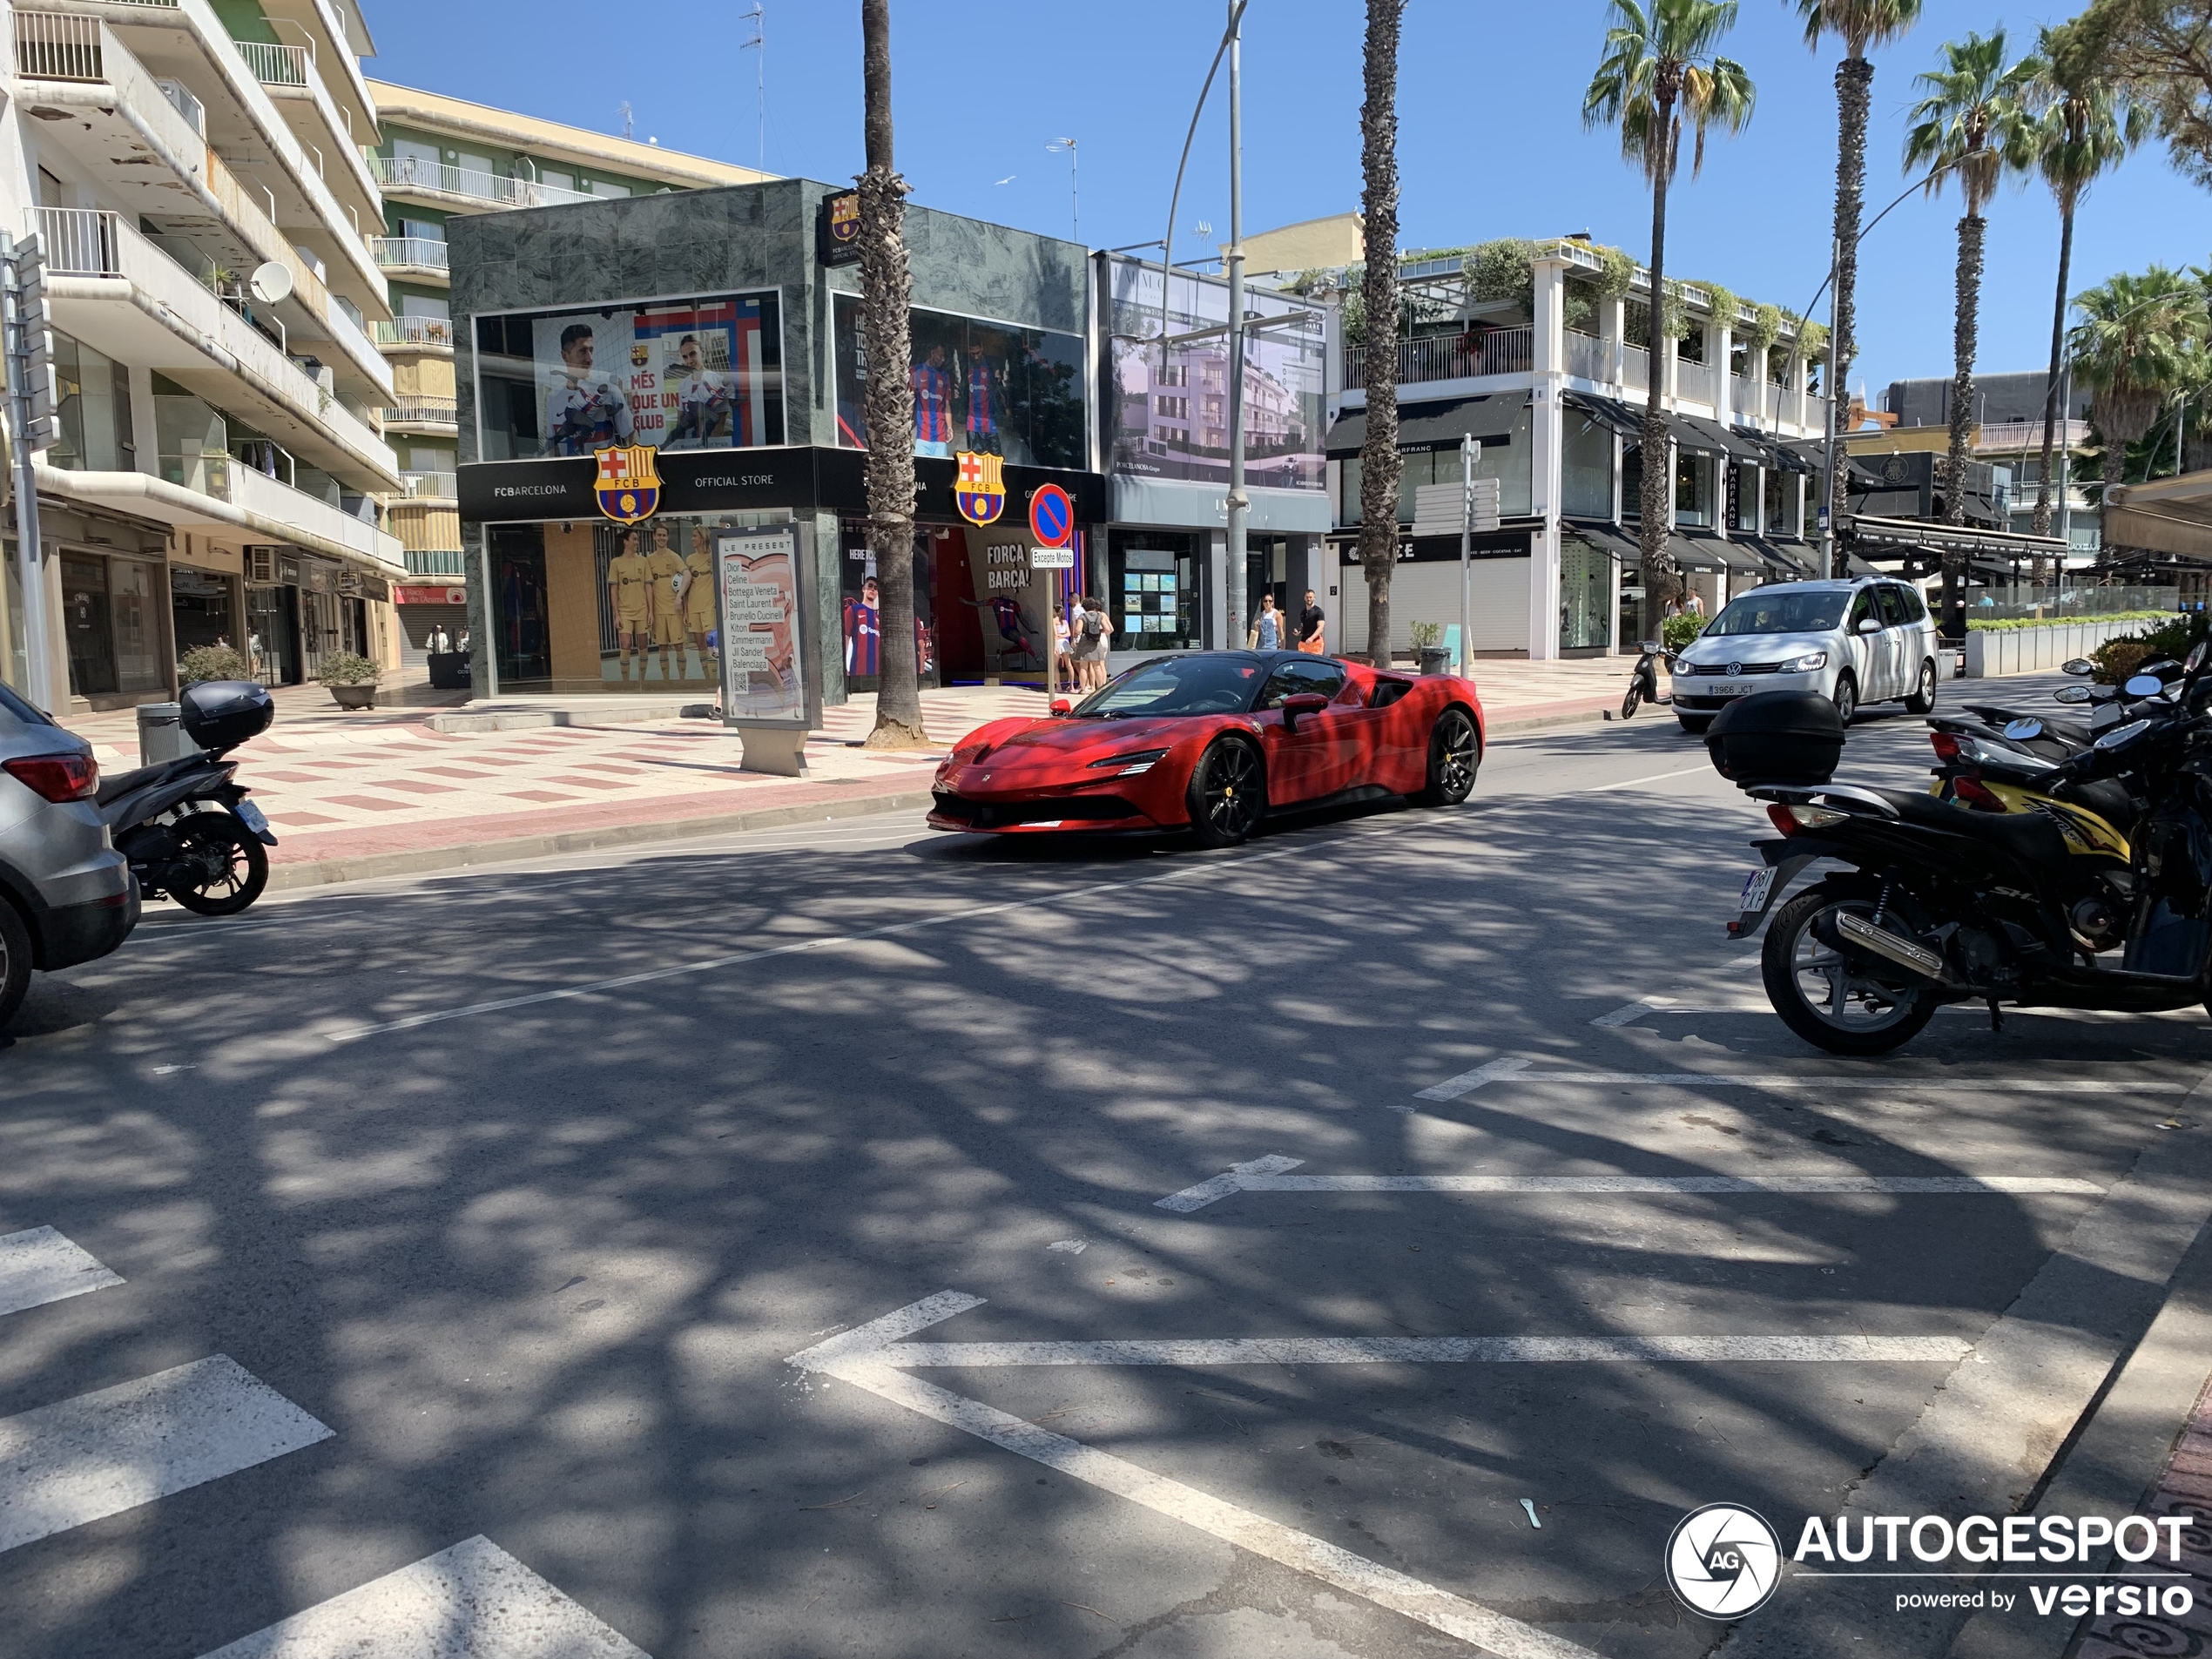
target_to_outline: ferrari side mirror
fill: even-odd
[[[1063,697],[1052,699],[1049,707],[1050,715],[1055,718],[1065,717],[1072,713],[1072,704]]]

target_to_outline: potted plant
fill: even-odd
[[[186,650],[178,660],[179,686],[213,681],[246,680],[254,678],[246,655],[227,645],[201,645]]]
[[[1451,653],[1440,644],[1444,631],[1442,624],[1434,622],[1417,621],[1409,624],[1409,633],[1418,658],[1420,673],[1425,676],[1448,673],[1451,664]]]
[[[374,707],[379,671],[374,662],[354,653],[339,653],[324,658],[315,678],[330,690],[337,706],[347,709],[368,709]]]

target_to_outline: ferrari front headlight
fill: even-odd
[[[1113,769],[1116,776],[1138,775],[1147,771],[1170,752],[1165,747],[1109,757],[1089,764],[1089,769],[1098,770]]]

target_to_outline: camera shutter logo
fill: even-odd
[[[1703,1507],[1683,1517],[1669,1537],[1662,1563],[1667,1579],[1676,1597],[1693,1611],[1711,1620],[1730,1621],[1742,1618],[1764,1604],[1777,1586],[1782,1553],[1781,1543],[1770,1526],[1755,1510],[1722,1502]]]

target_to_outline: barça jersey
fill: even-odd
[[[634,423],[629,405],[621,390],[604,376],[595,374],[579,378],[565,378],[547,396],[548,454],[558,455],[582,455],[615,442],[629,442],[634,435]]]
[[[948,370],[924,363],[914,366],[909,373],[914,397],[915,438],[918,442],[948,443],[952,440],[951,376]]]
[[[965,426],[971,436],[995,436],[998,431],[993,407],[994,372],[988,361],[979,356],[972,360],[968,378],[968,404]]]
[[[874,676],[880,674],[880,612],[854,597],[844,601],[843,612],[846,673],[858,676]]]

